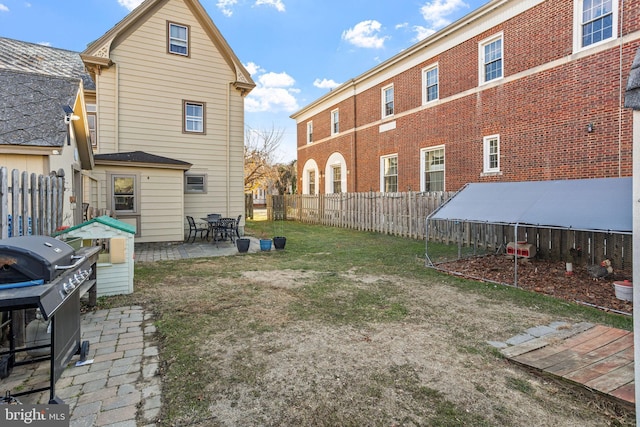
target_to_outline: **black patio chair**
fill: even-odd
[[[189,242],[190,239],[192,239],[191,243],[195,242],[195,239],[198,233],[200,233],[200,238],[202,239],[206,238],[204,236],[205,232],[207,240],[209,235],[209,230],[208,223],[206,226],[202,224],[196,223],[192,216],[186,216],[187,220],[189,224],[189,234],[185,242]]]

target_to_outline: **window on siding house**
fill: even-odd
[[[444,148],[427,150],[423,151],[424,161],[424,182],[423,191],[427,192],[444,191],[445,154],[444,153]]]
[[[432,101],[439,99],[439,85],[438,66],[434,66],[434,67],[424,70],[423,75],[424,94],[423,99],[425,104]]]
[[[391,85],[382,89],[382,116],[383,118],[394,115],[394,89],[393,85]]]
[[[314,170],[312,170],[308,172],[308,194],[311,195],[315,195],[315,185],[316,175]]]
[[[196,102],[187,101],[183,101],[183,132],[190,133],[198,133],[205,134],[205,104]]]
[[[136,212],[137,210],[136,206],[137,202],[136,187],[136,177],[131,175],[112,175],[112,203],[113,209],[117,212]]]
[[[334,193],[340,193],[342,192],[341,185],[342,180],[341,175],[341,168],[338,164],[338,166],[332,166],[333,192]]]
[[[500,146],[499,135],[491,135],[483,138],[483,169],[484,173],[492,173],[499,172],[500,168]]]
[[[502,34],[480,44],[480,62],[481,66],[480,79],[481,83],[484,83],[503,77],[503,41]]]
[[[189,28],[190,27],[173,23],[168,23],[168,52],[174,54],[185,56],[189,56]]]
[[[383,185],[382,192],[398,192],[398,171],[397,156],[390,156],[382,158]]]
[[[207,174],[198,175],[192,174],[194,175],[185,175],[185,193],[207,193]]]
[[[579,0],[580,6],[580,21],[581,43],[580,47],[586,47],[614,37],[614,22],[617,12],[618,2],[611,0]]]
[[[97,109],[95,104],[86,104],[87,118],[88,125],[91,142],[92,147],[97,147]]]
[[[307,143],[309,144],[313,142],[313,122],[311,121],[310,120],[307,124]]]
[[[331,112],[331,134],[334,135],[339,133],[339,110],[336,109]]]

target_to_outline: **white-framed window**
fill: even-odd
[[[314,122],[310,121],[308,122],[307,123],[307,143],[309,144],[313,142],[313,123]]]
[[[389,85],[382,89],[382,118],[385,118],[394,115],[394,89],[393,85]]]
[[[500,139],[499,135],[491,135],[483,138],[483,173],[495,173],[500,171]]]
[[[479,43],[479,55],[480,73],[479,78],[480,84],[486,83],[503,77],[503,34],[501,33]]]
[[[314,195],[319,193],[319,184],[318,180],[319,174],[319,170],[316,161],[313,159],[308,159],[305,163],[300,177],[302,193],[306,195]]]
[[[205,134],[205,104],[200,102],[190,101],[183,101],[183,132],[188,133],[196,133]]]
[[[331,134],[334,135],[339,133],[339,111],[340,110],[336,109],[332,111],[331,112]]]
[[[185,177],[185,186],[184,193],[207,193],[207,174],[186,174]]]
[[[86,104],[87,119],[89,131],[91,142],[92,147],[97,147],[97,108],[96,104]]]
[[[134,213],[139,211],[139,202],[138,197],[139,191],[138,187],[139,183],[136,175],[120,174],[112,174],[110,181],[111,206],[114,211],[120,213]]]
[[[335,165],[331,167],[332,177],[332,192],[335,193],[341,193],[342,191],[342,170],[340,165]]]
[[[167,51],[170,53],[185,56],[189,56],[189,26],[177,24],[176,23],[168,22],[167,39]]]
[[[308,173],[308,181],[307,179],[308,185],[308,189],[307,194],[311,195],[315,195],[316,193],[316,170],[309,170]]]
[[[618,0],[574,0],[574,51],[578,51],[585,48],[596,45],[609,40],[617,38],[618,26]]]
[[[398,160],[397,153],[393,155],[385,156],[381,157],[381,192],[398,192]]]
[[[444,146],[439,146],[437,147],[432,147],[421,150],[421,191],[425,192],[444,191],[445,189],[445,150]]]
[[[423,69],[423,104],[425,104],[439,99],[439,70],[438,63],[427,68]]]

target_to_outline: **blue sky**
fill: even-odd
[[[254,129],[282,129],[284,133],[277,160],[287,162],[296,158],[296,127],[289,115],[325,94],[332,88],[366,71],[488,2],[486,0],[200,0],[214,22],[244,65],[252,74],[257,86],[245,100],[245,124]],[[0,36],[82,52],[86,45],[101,36],[143,1],[141,0],[0,0]]]

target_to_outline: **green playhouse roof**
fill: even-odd
[[[54,236],[61,235],[69,232],[75,230],[82,228],[94,223],[99,223],[131,234],[135,234],[136,230],[135,226],[129,224],[118,220],[114,218],[105,215],[105,216],[96,217],[90,220],[68,228],[60,231],[54,234]]]

